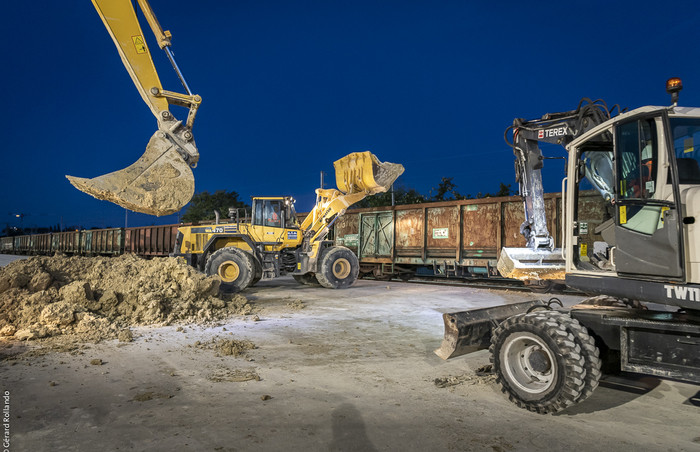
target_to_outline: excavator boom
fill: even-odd
[[[599,100],[593,101],[584,97],[575,110],[557,113],[550,113],[534,120],[515,119],[513,125],[506,130],[506,141],[513,149],[515,157],[516,178],[523,198],[525,221],[521,224],[520,231],[527,243],[527,248],[502,248],[497,266],[501,276],[528,281],[551,280],[563,280],[565,273],[565,263],[560,249],[556,249],[554,241],[547,227],[544,194],[541,172],[544,158],[539,147],[539,141],[565,146],[579,136],[611,117],[611,112],[617,105],[609,109],[605,103]],[[511,129],[513,133],[512,143],[508,139],[508,133]]]
[[[191,93],[169,49],[171,33],[162,30],[147,0],[137,0],[161,48],[165,51],[188,94],[181,94],[167,91],[163,89],[134,9],[130,0],[91,0],[115,44],[126,69],[144,101],[157,119],[159,129],[151,138],[143,155],[135,163],[124,169],[90,179],[66,176],[76,188],[99,199],[107,200],[131,210],[158,216],[170,214],[178,211],[190,200],[194,192],[194,178],[190,168],[195,166],[200,157],[192,135],[193,121],[202,98]],[[169,110],[171,104],[189,108],[189,113],[185,124],[175,118]]]

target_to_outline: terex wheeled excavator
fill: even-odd
[[[182,256],[192,265],[209,275],[217,275],[221,278],[223,290],[233,292],[242,290],[259,282],[290,273],[300,284],[319,285],[329,288],[346,288],[356,281],[359,271],[358,258],[352,251],[325,239],[335,220],[345,212],[348,207],[369,195],[387,191],[404,170],[403,165],[379,161],[377,157],[369,152],[356,152],[334,161],[337,189],[316,189],[316,205],[302,222],[298,224],[293,197],[253,197],[251,219],[241,222],[236,210],[231,210],[231,223],[179,227],[173,256]]]
[[[604,103],[585,101],[575,111],[550,115],[530,121],[516,119],[512,128],[517,173],[527,217],[521,228],[529,248],[502,251],[499,269],[508,277],[565,279],[566,284],[592,296],[568,309],[555,307],[557,299],[530,301],[484,309],[444,314],[445,337],[436,354],[446,359],[488,346],[492,364],[502,391],[519,406],[538,413],[554,413],[586,399],[597,386],[602,372],[628,371],[700,383],[700,231],[696,231],[696,220],[700,214],[700,108],[679,107],[677,103],[682,84],[678,77],[667,80],[667,90],[672,96],[671,107],[646,106],[612,116]],[[543,159],[537,141],[554,141],[566,146],[568,154],[567,175],[563,183],[562,247],[556,250],[545,226],[540,171]]]
[[[172,33],[162,29],[147,0],[138,0],[139,6],[154,34],[161,49],[165,51],[186,92],[182,94],[164,90],[161,84],[133,6],[131,0],[91,0],[116,46],[120,56],[137,89],[157,120],[158,129],[149,141],[145,152],[135,163],[124,169],[90,179],[66,176],[76,188],[99,199],[107,200],[134,211],[160,216],[176,212],[189,202],[194,192],[194,179],[190,167],[195,167],[200,156],[191,133],[196,113],[201,101],[201,96],[192,94],[170,51]],[[169,105],[177,105],[190,109],[185,123],[175,118],[169,109]]]

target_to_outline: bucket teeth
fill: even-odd
[[[72,185],[78,189],[98,199],[109,201],[133,211],[159,216],[175,213],[189,202],[194,192],[194,178],[190,168],[177,151],[176,147],[170,139],[161,132],[156,132],[151,138],[144,153],[135,163],[124,169],[90,179],[70,176],[66,176]]]

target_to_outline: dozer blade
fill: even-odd
[[[336,174],[336,183],[339,190],[345,193],[349,193],[366,192],[370,194],[385,192],[389,189],[396,179],[404,172],[404,168],[401,164],[397,164],[388,162],[380,162],[378,158],[369,151],[352,153],[334,162]]]
[[[157,131],[151,138],[143,155],[133,164],[121,170],[90,179],[70,176],[66,176],[73,186],[97,199],[109,201],[133,211],[159,216],[175,213],[189,202],[194,192],[194,178],[190,167],[179,154],[175,145],[163,132]]]
[[[561,249],[547,250],[535,250],[528,248],[507,248],[503,247],[497,265],[498,271],[503,277],[516,279],[525,281],[526,280],[536,281],[543,280],[565,280],[565,261],[561,253]]]
[[[443,342],[435,352],[438,356],[444,360],[489,347],[492,329],[507,318],[517,314],[524,313],[536,306],[545,306],[541,300],[535,300],[512,304],[466,311],[443,314],[444,325],[445,329]]]

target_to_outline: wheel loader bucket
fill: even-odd
[[[404,171],[404,167],[400,164],[385,162],[380,162],[378,158],[369,151],[352,153],[334,162],[336,174],[336,183],[339,190],[347,194],[349,193],[366,192],[370,194],[385,192],[389,189],[394,182]]]
[[[194,192],[194,177],[191,169],[178,152],[175,144],[162,131],[157,131],[151,138],[143,155],[133,164],[121,170],[90,179],[70,176],[66,176],[72,185],[78,189],[98,199],[112,202],[133,211],[159,216],[175,213],[189,202]]]
[[[514,315],[526,312],[530,309],[539,306],[545,306],[541,299],[500,306],[443,314],[443,318],[445,330],[442,345],[434,352],[444,360],[489,347],[492,329],[497,326],[504,320]]]
[[[565,261],[561,253],[561,249],[547,250],[535,250],[528,248],[502,248],[500,256],[497,265],[498,270],[501,276],[525,281],[526,280],[534,281],[547,280],[565,280]]]

